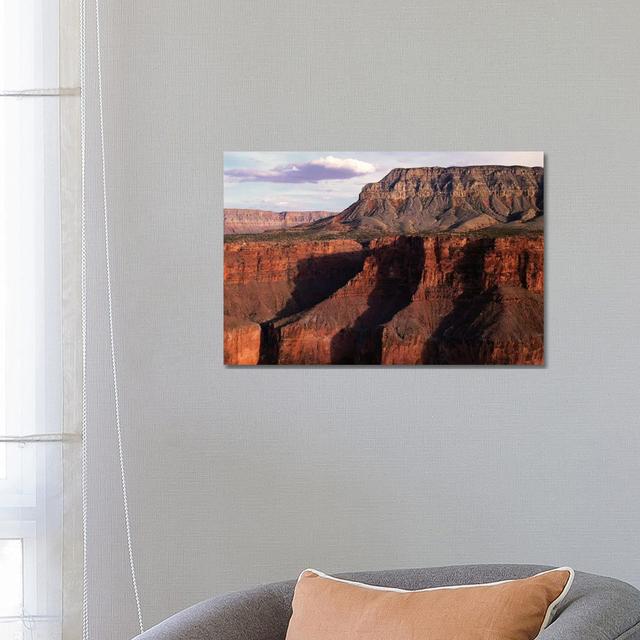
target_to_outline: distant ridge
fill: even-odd
[[[250,209],[224,208],[224,234],[258,233],[288,228],[300,225],[309,224],[324,218],[335,215],[335,212],[323,211],[281,211],[277,212],[268,210]]]

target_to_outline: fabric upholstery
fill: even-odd
[[[269,584],[247,591],[218,596],[182,611],[139,636],[137,640],[284,640],[291,612],[291,604],[295,581]],[[567,596],[560,605],[555,619],[547,629],[540,634],[539,640],[640,640],[640,591],[621,581],[576,571],[574,583]],[[369,584],[406,589],[420,589],[443,586],[493,582],[503,580],[528,577],[552,567],[529,565],[465,565],[461,566],[339,574],[344,578]]]

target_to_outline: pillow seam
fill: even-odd
[[[296,581],[296,585],[301,580],[305,573],[310,572],[318,577],[343,583],[355,585],[368,589],[401,593],[421,593],[440,590],[452,590],[476,587],[492,587],[540,576],[557,571],[568,571],[570,574],[570,578],[559,596],[550,604],[548,608],[559,606],[568,593],[570,586],[572,586],[575,575],[575,571],[569,566],[563,566],[550,569],[522,578],[514,578],[486,583],[470,583],[458,585],[446,585],[413,590],[367,584],[362,582],[334,576],[312,568],[306,568],[299,575]],[[547,626],[551,623],[547,620]]]

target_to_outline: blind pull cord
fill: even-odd
[[[125,460],[120,416],[117,365],[115,347],[110,259],[109,228],[109,214],[107,188],[103,96],[101,31],[100,14],[100,0],[95,0],[95,17],[97,68],[97,78],[102,188],[102,206],[104,230],[104,241],[111,363],[114,400],[114,411],[121,482],[121,488],[126,540],[132,585],[140,633],[144,632],[143,620],[135,567],[128,501]],[[87,254],[86,231],[86,32],[87,28],[86,7],[86,0],[80,0],[81,21],[80,54],[80,65],[81,87],[80,100],[82,185],[81,190],[81,239],[82,357],[82,498],[83,556],[83,575],[82,634],[83,640],[89,640],[87,549],[88,494],[87,453],[87,396],[86,373],[87,368],[86,347],[87,323]]]
[[[86,0],[80,0],[80,110],[81,164],[81,329],[82,387],[81,410],[81,495],[82,531],[82,640],[89,640],[88,569],[87,539],[88,519],[87,426],[87,384],[86,380],[87,358],[87,258],[86,225],[86,30],[87,26],[86,13]]]
[[[114,409],[121,480],[121,486],[126,538],[132,584],[140,632],[144,633],[144,628],[139,593],[137,583],[130,523],[126,477],[119,404],[119,397],[114,332],[109,237],[109,214],[107,190],[104,123],[101,36],[100,11],[100,0],[95,0],[95,16],[98,90],[100,145],[102,178],[103,210],[107,294],[113,389],[114,399]]]

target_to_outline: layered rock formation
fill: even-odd
[[[364,185],[357,201],[341,213],[330,219],[317,222],[313,227],[344,231],[360,230],[374,234],[412,234],[445,230],[470,231],[492,226],[522,224],[541,228],[541,217],[543,213],[543,168],[537,167],[483,165],[479,166],[455,167],[398,168],[393,170],[378,182]]]
[[[224,364],[253,365],[259,364],[260,356],[261,334],[261,325],[245,318],[225,314],[224,319]]]
[[[362,244],[343,239],[320,242],[300,241],[284,247],[277,242],[225,244],[225,360],[227,364],[259,363],[268,364],[543,364],[543,237],[540,232],[492,238],[475,235],[438,234],[428,237],[408,236],[386,237]]]
[[[381,364],[544,364],[544,245],[542,233],[531,236],[512,236],[493,238],[428,238],[424,240],[424,261],[422,277],[409,304],[402,309],[384,326],[382,334]]]
[[[253,209],[242,209],[224,208],[224,234],[252,234],[289,228],[300,225],[309,224],[335,214],[327,211],[282,211],[278,212]]]
[[[332,241],[284,242],[226,242],[224,248],[224,358],[226,364],[258,364],[261,348],[268,351],[271,347],[261,338],[262,324],[288,316],[313,306],[341,287],[361,269],[364,258],[364,248],[354,240],[340,239]]]

